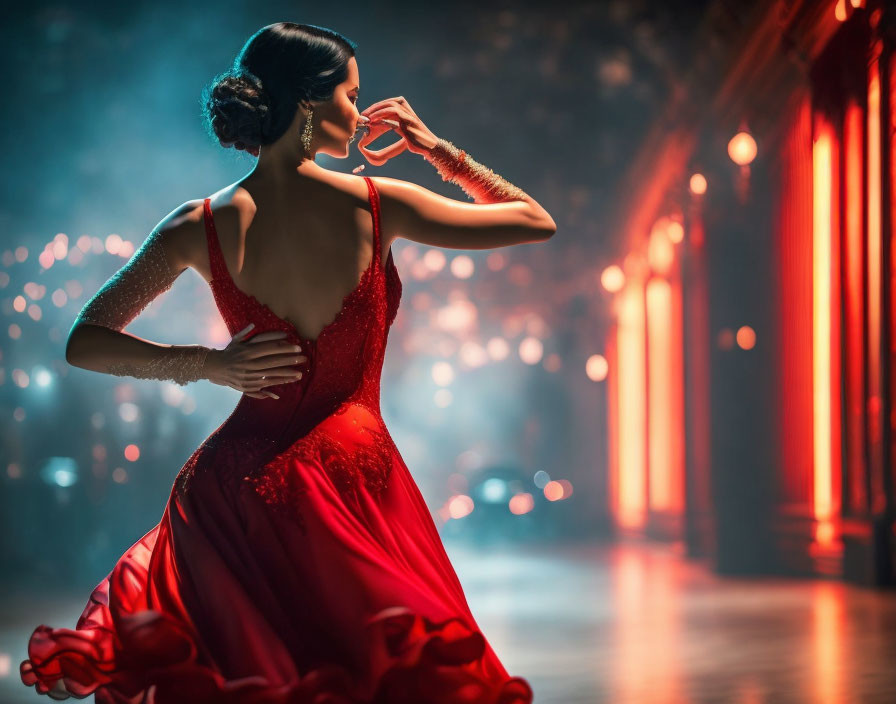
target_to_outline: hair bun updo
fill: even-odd
[[[301,103],[322,102],[332,100],[336,87],[348,78],[348,61],[354,56],[354,43],[335,31],[314,25],[279,22],[261,28],[250,37],[240,50],[229,70],[217,76],[203,88],[201,97],[202,115],[207,133],[225,147],[234,147],[258,156],[262,145],[272,144],[285,134],[294,120]]]
[[[259,146],[265,142],[271,115],[271,106],[267,95],[259,79],[248,71],[240,71],[239,73],[227,72],[217,77],[206,91],[204,98],[204,108],[211,128],[223,147],[232,147],[249,152],[255,156],[259,155]]]

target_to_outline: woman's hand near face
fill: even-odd
[[[372,165],[380,166],[406,149],[412,152],[424,155],[435,146],[438,139],[425,125],[413,110],[404,97],[397,97],[376,102],[364,110],[360,114],[369,118],[369,130],[358,142],[358,149]],[[400,140],[389,146],[375,151],[368,150],[364,146],[390,130],[394,130],[401,136]]]

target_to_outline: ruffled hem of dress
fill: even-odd
[[[137,612],[122,618],[115,633],[107,628],[54,629],[41,625],[33,633],[28,646],[29,658],[20,664],[21,681],[53,699],[83,698],[96,693],[98,702],[144,704],[392,704],[530,704],[534,695],[526,679],[512,676],[499,683],[483,674],[483,665],[486,643],[481,633],[466,626],[458,617],[435,622],[400,606],[381,611],[367,623],[371,634],[369,672],[364,683],[358,682],[345,667],[333,664],[313,669],[298,680],[276,685],[259,676],[228,680],[215,670],[197,661],[197,648],[186,631],[169,615],[151,610]],[[52,691],[60,677],[69,695],[56,695]]]

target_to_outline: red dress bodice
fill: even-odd
[[[300,354],[308,356],[302,379],[269,387],[280,399],[260,399],[244,394],[230,416],[210,437],[206,444],[238,452],[243,461],[247,451],[256,455],[259,469],[268,461],[289,449],[293,454],[329,452],[334,479],[345,489],[360,479],[373,488],[382,487],[386,481],[381,456],[392,443],[380,414],[380,379],[389,330],[399,308],[402,286],[390,249],[384,266],[382,256],[379,194],[371,179],[363,177],[367,185],[373,226],[373,255],[357,286],[345,296],[337,316],[313,340],[303,337],[292,323],[275,314],[265,303],[238,288],[229,272],[219,242],[209,198],[204,200],[204,218],[212,278],[210,284],[217,306],[232,336],[253,322],[255,326],[244,339],[266,331],[281,330],[303,348]],[[287,495],[285,487],[277,485],[278,474],[270,472],[256,472],[259,481],[269,485],[256,487],[278,504]],[[192,473],[189,461],[178,483],[185,490]]]

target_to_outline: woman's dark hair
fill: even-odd
[[[273,142],[283,135],[290,124],[301,101],[325,101],[331,99],[336,86],[345,81],[348,75],[347,63],[355,53],[356,44],[337,32],[319,26],[286,22],[279,22],[261,28],[248,39],[229,70],[216,76],[202,91],[202,114],[207,132],[218,139],[222,146],[245,150],[257,155],[259,146]]]

